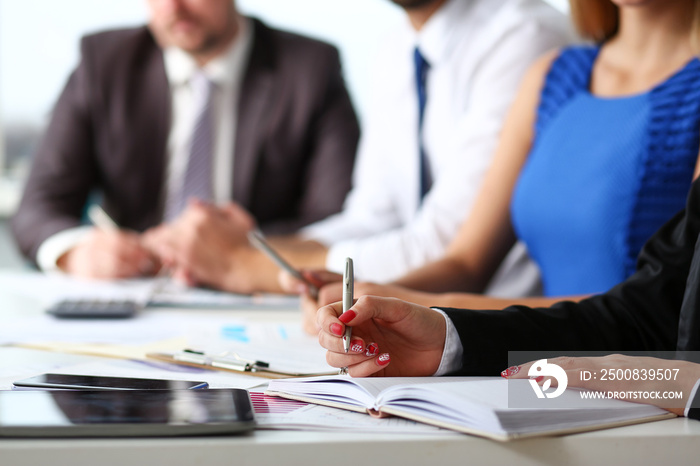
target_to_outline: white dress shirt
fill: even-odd
[[[212,167],[212,177],[214,201],[220,204],[231,199],[233,176],[233,157],[238,104],[242,80],[253,42],[253,26],[248,18],[239,16],[239,30],[235,39],[225,52],[202,67],[202,72],[215,84],[214,109],[214,155]],[[195,126],[194,96],[190,81],[199,68],[195,60],[181,49],[171,47],[164,50],[164,63],[171,94],[172,115],[166,155],[167,166],[163,196],[175,196],[183,182],[189,155],[191,139]],[[46,239],[37,250],[37,263],[43,271],[58,271],[56,261],[66,252],[84,240],[92,230],[92,226],[82,226],[61,231]]]
[[[353,186],[341,213],[304,228],[302,234],[329,247],[326,268],[339,272],[346,256],[354,259],[357,277],[364,280],[384,282],[398,278],[410,270],[440,257],[470,210],[495,149],[502,122],[524,74],[532,62],[547,50],[564,45],[572,40],[569,22],[561,13],[539,0],[450,0],[435,13],[418,33],[407,23],[391,36],[373,71],[373,92],[365,121],[353,178]],[[417,45],[430,65],[427,80],[427,103],[424,117],[423,136],[434,182],[431,190],[419,205],[418,108],[412,51]]]

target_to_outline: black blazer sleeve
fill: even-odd
[[[51,235],[80,224],[86,201],[93,191],[100,193],[102,205],[109,215],[122,227],[138,231],[154,226],[160,221],[160,197],[165,169],[165,153],[169,122],[170,103],[169,90],[161,53],[147,27],[99,32],[81,39],[81,61],[70,77],[55,106],[47,129],[36,153],[19,208],[12,221],[13,233],[24,255],[35,261],[38,248]]]
[[[700,262],[700,257],[693,259],[700,225],[700,184],[695,181],[689,195],[686,210],[678,214],[649,240],[640,254],[637,272],[627,280],[604,294],[592,297],[579,303],[561,302],[549,308],[530,309],[523,306],[513,306],[500,311],[483,311],[444,309],[455,325],[464,348],[461,374],[478,375],[495,375],[508,366],[507,351],[553,351],[565,355],[567,351],[616,351],[676,350],[681,312],[684,302],[695,302],[688,297],[696,294],[700,275],[696,262]],[[684,322],[680,326],[687,325],[688,317],[696,317],[700,309],[682,309]],[[690,285],[686,291],[686,280]],[[692,264],[693,273],[689,276]]]
[[[70,77],[54,108],[48,128],[34,156],[33,163],[18,210],[12,220],[13,233],[23,254],[32,260],[36,259],[37,250],[43,241],[57,232],[79,225],[82,209],[96,179],[94,144],[89,104],[90,86],[90,68],[87,45],[84,40],[81,44],[82,61]]]
[[[327,217],[340,211],[346,196],[350,189],[356,151],[359,135],[359,126],[342,76],[339,56],[336,48],[329,48],[326,59],[323,97],[311,123],[310,131],[312,135],[310,162],[305,173],[305,189],[299,201],[299,217],[293,228],[296,229]]]
[[[251,199],[251,209],[266,233],[281,234],[296,232],[300,228],[339,212],[351,187],[352,175],[359,134],[359,125],[343,79],[339,54],[336,48],[328,44],[278,31],[270,32],[277,47],[276,60],[276,86],[274,104],[268,118],[273,128],[268,138],[284,141],[285,147],[279,147],[279,143],[271,140],[264,144],[260,161],[255,199]],[[275,209],[270,209],[270,192],[277,193],[273,201]],[[280,174],[274,167],[288,167]],[[269,180],[276,180],[272,187]],[[277,209],[276,215],[269,214]]]

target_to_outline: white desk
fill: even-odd
[[[535,464],[561,465],[626,464],[644,465],[649,464],[697,464],[697,453],[700,440],[700,422],[678,418],[658,422],[556,438],[546,438],[502,443],[466,436],[435,437],[431,436],[283,431],[258,431],[242,437],[212,437],[165,439],[107,439],[55,440],[9,439],[0,440],[0,466],[40,465],[95,466],[140,464],[157,465],[266,465],[270,464],[344,466],[397,464],[401,465],[494,464],[524,465]],[[7,369],[20,363],[29,365],[49,361],[76,363],[92,360],[92,357],[52,353],[16,348],[0,347],[0,376],[5,380],[13,375]],[[15,296],[11,290],[3,289],[0,282],[0,323],[16,316],[40,313],[41,309],[34,300]],[[290,321],[297,317],[296,313],[280,311],[244,312],[236,311],[236,315],[256,319]],[[173,312],[165,309],[153,312]]]

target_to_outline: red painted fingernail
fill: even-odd
[[[390,355],[387,353],[382,353],[384,354],[379,355],[377,359],[377,363],[382,366],[383,366],[389,363],[390,361]]]
[[[334,323],[330,325],[330,330],[332,334],[339,336],[341,336],[343,332],[343,328],[342,324]]]
[[[362,340],[357,339],[351,341],[350,351],[357,353],[362,353],[364,348],[363,349],[363,344]]]
[[[378,351],[378,346],[376,343],[372,343],[367,346],[365,354],[367,357],[371,357],[376,355]]]
[[[346,324],[350,321],[356,317],[356,312],[352,310],[348,310],[342,314],[338,319],[345,324]]]
[[[501,372],[501,376],[505,378],[507,378],[516,374],[520,371],[520,366],[512,366]]]
[[[544,378],[544,376],[539,376],[535,378],[535,380],[537,383],[541,382]]]
[[[315,272],[309,271],[305,271],[303,274],[305,278],[309,280],[315,285],[318,287],[324,286],[322,285],[326,284],[324,282],[319,275]]]

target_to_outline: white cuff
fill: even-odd
[[[692,404],[698,390],[700,386],[700,378],[695,384],[691,392],[687,402],[686,407],[684,411],[684,416],[687,417]]]
[[[456,328],[445,312],[436,308],[430,308],[442,314],[446,322],[446,339],[440,364],[434,376],[441,376],[458,370],[462,366],[463,347]]]
[[[94,226],[82,226],[64,230],[57,233],[44,240],[40,246],[37,253],[37,263],[40,269],[45,272],[61,272],[57,265],[57,261],[61,256],[81,242],[93,231]]]
[[[342,242],[336,243],[327,247],[325,268],[330,271],[337,273],[342,274],[344,270],[345,257],[354,257],[352,249],[345,248],[342,246],[347,244],[347,242]],[[356,280],[362,280],[362,275],[355,270]]]

